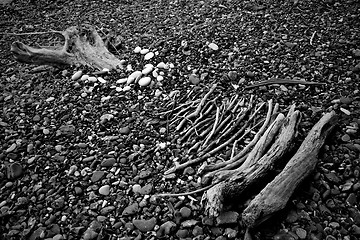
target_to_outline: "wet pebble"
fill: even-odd
[[[180,210],[181,217],[183,218],[187,218],[191,216],[191,209],[187,207],[182,207]]]
[[[23,171],[23,167],[18,163],[12,163],[7,166],[7,175],[8,179],[15,179],[20,177],[21,175],[22,177]]]
[[[134,219],[132,222],[134,226],[142,232],[146,232],[151,231],[153,230],[156,224],[156,218],[152,217],[154,218],[152,218],[148,220],[138,219]]]
[[[233,211],[227,211],[229,212],[224,212],[219,215],[216,220],[218,225],[226,224],[230,224],[237,223],[238,217],[239,219],[239,214],[237,212]]]
[[[101,163],[101,166],[104,167],[111,167],[116,163],[116,159],[114,158],[108,158],[104,159]]]
[[[110,194],[110,187],[109,185],[105,185],[101,187],[100,187],[98,191],[99,191],[99,194],[106,196]]]
[[[189,77],[189,79],[188,79],[190,83],[194,84],[195,85],[199,84],[200,82],[200,78],[195,74],[190,74]]]
[[[136,213],[139,211],[139,207],[138,203],[134,203],[128,206],[123,210],[122,215],[126,216],[135,214]]]
[[[188,235],[189,234],[188,230],[185,229],[181,229],[177,231],[176,234],[177,237],[183,239],[181,238],[186,238]]]
[[[176,223],[175,223],[171,221],[166,221],[165,223],[161,224],[158,231],[157,230],[157,235],[158,237],[171,234],[175,229],[176,227]]]
[[[140,189],[139,193],[143,195],[149,195],[151,192],[153,188],[153,185],[151,184],[146,184],[145,186]]]
[[[120,128],[119,131],[120,134],[126,135],[130,133],[130,128],[127,126]]]
[[[107,215],[114,210],[115,210],[115,207],[113,206],[109,206],[105,207],[100,210],[100,214],[105,216]]]

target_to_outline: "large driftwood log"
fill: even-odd
[[[245,162],[238,168],[234,170],[229,170],[221,171],[215,174],[214,179],[218,181],[220,182],[203,194],[203,203],[205,203],[205,211],[209,213],[209,215],[216,216],[221,212],[224,202],[229,199],[233,201],[238,200],[243,192],[263,179],[274,170],[274,167],[292,147],[293,141],[297,134],[297,127],[300,120],[300,111],[294,111],[295,106],[293,105],[285,119],[279,117],[279,121],[283,122],[283,125],[277,138],[270,148],[265,151],[266,147],[272,143],[275,136],[273,129],[274,126],[278,126],[275,121],[269,128],[266,134],[259,141],[249,155]]]
[[[68,65],[85,65],[100,70],[105,68],[114,69],[121,65],[120,60],[107,50],[106,46],[94,27],[86,25],[79,27],[72,26],[63,31],[53,31],[64,36],[65,42],[61,48],[52,49],[48,48],[35,48],[17,41],[11,44],[11,51],[16,60],[23,63],[39,65],[50,65],[60,67]]]
[[[325,140],[337,122],[337,116],[334,111],[333,111],[324,115],[311,130],[293,157],[289,161],[280,174],[279,174],[252,200],[246,209],[242,212],[242,222],[249,228],[253,228],[276,212],[284,208],[296,188],[314,169],[318,160],[317,156]]]

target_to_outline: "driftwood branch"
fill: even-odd
[[[52,49],[48,48],[35,48],[17,41],[11,44],[11,51],[15,59],[20,62],[25,63],[39,65],[48,65],[60,67],[68,65],[82,65],[101,70],[105,68],[114,69],[121,65],[121,61],[108,51],[103,41],[93,26],[87,26],[77,27],[73,26],[68,28],[64,31],[54,33],[59,33],[64,37],[65,43],[61,48]]]
[[[250,203],[246,209],[242,212],[242,220],[248,228],[252,228],[256,226],[275,212],[284,208],[296,188],[314,169],[318,160],[317,156],[325,140],[337,122],[337,117],[334,111],[333,111],[324,115],[311,130],[297,151],[284,168],[281,173],[276,176]]]
[[[242,193],[259,182],[274,171],[274,167],[283,157],[291,149],[293,140],[297,134],[297,128],[300,117],[300,111],[294,111],[295,106],[292,106],[287,117],[284,121],[284,123],[278,137],[268,150],[266,148],[273,140],[267,137],[267,141],[261,140],[252,150],[243,164],[238,168],[234,170],[228,170],[217,172],[214,177],[214,179],[220,181],[217,185],[208,190],[203,197],[203,203],[205,203],[205,209],[210,215],[217,216],[222,209],[222,203],[228,200],[235,201],[240,198]],[[279,125],[272,124],[266,136],[269,137],[274,137],[273,127]],[[260,155],[259,153],[263,153],[265,155]]]

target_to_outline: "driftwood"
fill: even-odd
[[[246,209],[242,212],[242,222],[249,228],[253,228],[276,212],[284,208],[296,188],[314,169],[318,160],[317,156],[325,140],[334,127],[337,121],[337,117],[334,111],[333,111],[324,115],[311,130],[293,157],[289,161],[280,174],[277,175],[250,203]]]
[[[35,48],[17,41],[11,44],[11,51],[16,60],[23,63],[39,65],[48,65],[61,67],[68,65],[82,65],[101,70],[105,68],[114,69],[121,65],[121,60],[120,60],[107,50],[105,44],[97,32],[94,27],[86,25],[79,27],[72,26],[63,31],[53,31],[53,33],[60,34],[64,37],[65,41],[64,45],[62,47],[54,49],[48,48]]]
[[[219,182],[205,193],[203,197],[203,203],[205,203],[205,209],[211,216],[217,216],[222,211],[223,203],[228,200],[235,200],[241,197],[241,194],[246,190],[258,183],[274,171],[274,167],[292,147],[293,141],[297,134],[297,128],[300,117],[300,111],[294,111],[295,106],[293,104],[285,120],[279,113],[278,121],[276,121],[269,127],[267,131],[254,147],[243,164],[235,170],[226,170],[218,172],[214,175],[214,180]],[[274,134],[279,128],[279,121],[284,123],[277,139],[273,142]],[[272,147],[268,148],[269,144]]]

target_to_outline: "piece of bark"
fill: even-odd
[[[253,228],[268,218],[274,213],[284,208],[296,188],[314,169],[318,161],[318,154],[327,137],[334,127],[337,121],[337,116],[333,110],[332,112],[325,114],[315,125],[308,134],[296,153],[289,161],[280,174],[279,174],[252,200],[246,209],[242,212],[242,222],[249,228]]]
[[[35,48],[17,41],[11,44],[11,51],[15,59],[20,62],[29,64],[40,65],[48,65],[60,67],[71,65],[82,65],[101,70],[105,68],[114,69],[121,65],[121,61],[108,51],[103,41],[93,26],[85,25],[81,27],[72,26],[61,32],[53,32],[63,35],[65,42],[63,46],[55,49],[47,48]]]
[[[205,211],[212,216],[216,216],[221,212],[224,201],[238,201],[242,193],[251,187],[258,183],[268,175],[274,171],[274,167],[292,147],[294,138],[296,137],[298,124],[300,120],[300,111],[293,111],[292,107],[287,117],[284,121],[284,123],[276,140],[275,141],[263,156],[256,155],[261,158],[256,161],[251,157],[251,166],[248,162],[245,169],[242,165],[237,169],[233,170],[228,170],[219,172],[214,176],[214,180],[220,180],[220,182],[212,188],[205,192],[201,201],[205,204]],[[252,152],[258,153],[260,149],[254,148]],[[262,145],[257,145],[257,147],[262,149]],[[272,139],[268,140],[272,142]],[[265,141],[264,144],[268,144]]]

